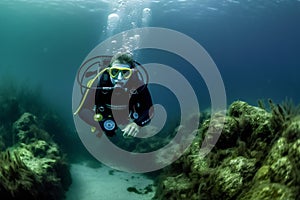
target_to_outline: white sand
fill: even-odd
[[[149,200],[154,196],[154,191],[147,194],[138,194],[134,192],[128,192],[127,189],[129,187],[135,187],[139,191],[145,191],[143,189],[154,182],[141,174],[133,174],[117,171],[107,167],[103,165],[102,167],[98,168],[91,168],[86,165],[82,164],[72,164],[71,166],[72,184],[69,189],[67,193],[67,200]]]

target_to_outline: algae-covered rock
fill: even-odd
[[[25,131],[29,130],[30,126],[35,125],[37,124],[36,117],[30,113],[26,112],[25,112],[13,125],[15,129],[21,131]]]
[[[280,183],[284,184],[288,186],[295,184],[296,179],[295,181],[296,172],[293,166],[288,157],[284,157],[280,158],[274,162],[272,164],[270,167],[271,173],[271,177],[272,177],[271,181],[273,182]]]
[[[293,108],[287,104],[282,106],[276,105],[270,101],[270,111],[258,107],[252,106],[245,102],[241,101],[236,101],[231,104],[226,116],[217,113],[208,120],[204,121],[197,132],[196,137],[188,150],[180,158],[167,168],[157,181],[158,189],[156,195],[157,199],[202,199],[207,200],[214,199],[233,200],[231,199],[244,200],[280,200],[295,200],[299,199],[300,193],[300,128],[299,117]],[[200,148],[213,148],[207,156],[202,156]]]
[[[225,198],[230,199],[234,197],[241,192],[247,182],[254,176],[256,160],[254,159],[249,159],[239,156],[239,157],[227,160],[219,167],[216,170],[216,171],[211,178],[211,181],[216,183],[213,186],[212,194],[212,198],[217,199]]]
[[[69,170],[69,166],[66,161],[65,156],[61,151],[56,143],[53,141],[48,133],[38,127],[37,121],[35,116],[29,113],[24,113],[14,124],[14,131],[17,135],[17,140],[14,146],[8,148],[7,151],[0,154],[1,159],[0,168],[0,196],[6,199],[52,199],[63,199],[65,191],[67,190],[71,183],[71,178]]]
[[[239,126],[238,121],[231,117],[226,116],[218,114],[212,116],[211,120],[207,120],[202,124],[203,140],[205,137],[206,143],[215,145],[215,148],[225,149],[227,148],[234,147],[236,144],[239,134]],[[216,145],[214,141],[218,141],[216,143]]]
[[[252,187],[248,192],[239,198],[237,199],[242,200],[296,200],[296,196],[294,194],[293,190],[287,186],[276,183],[260,182]]]
[[[300,139],[300,118],[298,117],[293,120],[292,121],[283,132],[283,137],[284,137],[290,142],[292,142],[298,139],[299,137]]]
[[[49,134],[44,130],[39,128],[38,125],[36,117],[30,113],[24,113],[13,125],[14,134],[16,134],[16,142],[28,143],[33,142],[37,139],[45,140],[46,141],[50,141],[52,140]]]
[[[260,167],[256,173],[253,179],[253,182],[258,182],[262,181],[269,182],[271,181],[271,170],[269,165],[264,165]]]
[[[43,157],[51,155],[53,157],[58,157],[60,154],[60,152],[59,148],[56,143],[52,142],[45,142],[47,141],[37,139],[33,142],[27,145],[26,148],[31,151],[34,155],[34,156],[39,157]]]
[[[295,177],[294,178],[294,185],[296,188],[297,193],[296,193],[299,198],[300,194],[300,138],[290,145],[290,147],[288,155],[289,160],[290,160],[293,167]]]
[[[288,143],[288,140],[284,137],[280,137],[274,144],[271,149],[267,157],[266,158],[264,163],[270,167],[269,180],[270,178],[272,182],[281,183],[290,186],[290,185],[294,185],[296,182],[295,176],[296,177],[298,172],[297,167],[293,164],[295,163],[299,163],[299,160],[295,162],[292,161],[296,158],[297,160],[297,155],[295,158],[295,155],[291,156],[289,152],[294,152],[293,149],[292,144]]]
[[[197,174],[201,173],[205,173],[208,169],[209,168],[209,164],[208,163],[206,158],[205,160],[205,158],[201,156],[196,154],[196,155],[192,156],[194,155],[189,155],[188,158],[190,161],[190,165],[187,166],[190,166],[191,172],[192,173]]]
[[[295,166],[297,170],[298,169],[300,172],[300,139],[296,140],[294,143],[293,142],[290,146],[288,154],[289,157]],[[299,172],[298,175],[300,174]]]
[[[265,150],[266,144],[271,141],[273,137],[272,128],[270,123],[271,117],[272,119],[272,114],[261,108],[249,105],[248,103],[241,101],[236,101],[230,105],[228,112],[228,116],[235,117],[239,122],[239,129],[241,133],[240,139],[246,142],[248,147],[255,149]]]
[[[286,138],[282,137],[280,137],[274,144],[271,149],[266,159],[266,164],[270,165],[270,164],[279,159],[287,155],[289,149],[289,145]]]
[[[188,178],[182,174],[176,177],[166,177],[166,179],[162,181],[160,188],[159,186],[160,191],[157,192],[161,195],[159,197],[155,197],[155,198],[162,199],[168,199],[173,200],[177,199],[188,200],[196,199],[197,198],[193,198],[194,192],[195,191],[191,191],[191,188],[193,188],[193,182],[191,182],[189,178]]]

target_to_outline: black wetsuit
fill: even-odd
[[[95,97],[95,112],[102,115],[103,119],[99,123],[102,129],[107,135],[112,136],[118,128],[117,124],[127,124],[131,121],[133,121],[140,126],[144,126],[150,122],[152,113],[152,100],[149,91],[147,87],[138,77],[134,72],[124,87],[120,89],[111,89],[113,85],[107,72],[104,72],[101,77],[97,85],[98,89],[96,90]]]

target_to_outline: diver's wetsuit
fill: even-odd
[[[116,130],[118,129],[117,124],[128,124],[132,119],[138,126],[144,126],[150,122],[152,113],[152,100],[149,91],[147,87],[138,77],[134,72],[123,89],[103,89],[103,87],[114,87],[110,79],[108,72],[104,72],[101,77],[97,85],[98,89],[96,90],[95,97],[95,109],[96,114],[100,114],[104,117],[99,123],[103,131],[109,136],[114,135]],[[139,83],[140,87],[136,88]]]

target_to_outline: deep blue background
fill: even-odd
[[[249,2],[237,1],[195,1],[164,1],[148,4],[152,11],[151,19],[147,25],[151,26],[169,28],[179,31],[193,38],[203,46],[214,60],[222,76],[226,89],[228,103],[240,99],[256,105],[257,99],[270,98],[279,103],[287,97],[291,98],[298,104],[300,100],[299,92],[300,42],[300,2],[296,0],[290,0],[274,2],[258,1]],[[96,1],[92,1],[51,3],[51,1],[43,1],[42,3],[13,1],[4,1],[0,2],[0,70],[1,76],[8,77],[17,82],[26,83],[30,87],[40,86],[48,100],[60,108],[67,118],[72,120],[71,102],[73,84],[77,70],[89,52],[97,45],[108,36],[104,34],[108,14],[112,13],[112,4]],[[198,92],[204,107],[209,106],[209,98],[205,89],[205,84],[200,83]],[[154,57],[141,57],[142,62],[155,61],[159,63],[170,62],[171,58],[167,55]],[[115,33],[132,28],[124,15],[123,24]],[[174,59],[174,66],[179,63],[184,61]]]

